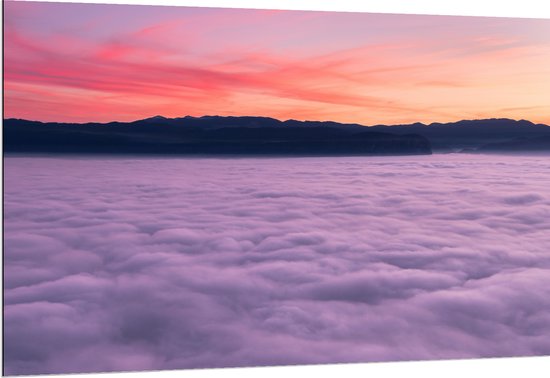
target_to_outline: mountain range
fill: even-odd
[[[156,116],[131,122],[87,123],[47,123],[17,119],[4,119],[4,151],[10,153],[44,153],[195,154],[313,155],[395,155],[428,154],[435,152],[550,152],[550,126],[522,120],[500,119],[466,120],[450,123],[387,125],[369,126],[331,122],[286,120],[282,121],[266,117],[230,117],[214,116],[170,118]]]

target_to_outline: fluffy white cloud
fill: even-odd
[[[66,158],[5,158],[5,334],[6,372],[10,374],[55,373],[149,369],[403,360],[550,354],[550,176],[550,160],[546,157],[438,155],[417,157],[265,158],[204,159]]]

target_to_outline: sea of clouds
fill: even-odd
[[[7,374],[56,373],[187,368],[541,355],[550,355],[550,157],[450,155],[412,157],[264,158],[46,158],[6,157],[5,162],[5,366]]]

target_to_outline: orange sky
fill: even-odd
[[[5,117],[49,121],[83,122],[94,121],[129,121],[159,114],[169,117],[212,115],[256,115],[287,119],[330,120],[365,124],[456,121],[460,119],[503,117],[550,124],[550,20],[316,12],[249,10],[56,3],[5,2]]]

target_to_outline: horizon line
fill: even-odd
[[[341,122],[330,120],[312,120],[306,119],[302,120],[290,118],[285,120],[273,117],[257,115],[213,115],[207,114],[200,116],[185,115],[180,117],[166,117],[158,114],[152,116],[129,121],[120,121],[116,120],[105,122],[97,122],[93,121],[85,122],[70,122],[48,121],[35,120],[13,117],[3,118],[3,121],[14,120],[42,123],[68,124],[77,125],[86,125],[93,124],[106,125],[112,123],[124,123],[126,124],[150,120],[157,118],[167,120],[182,120],[186,118],[200,119],[203,118],[253,118],[261,118],[274,120],[283,123],[292,121],[306,123],[311,122],[330,123],[334,123],[342,125],[351,125],[365,127],[389,126],[422,125],[426,126],[446,124],[450,124],[467,121],[479,121],[502,120],[517,122],[527,122],[533,125],[540,125],[550,127],[550,124],[540,123],[536,123],[524,118],[518,119],[503,117],[478,118],[470,119],[465,118],[447,122],[436,122],[426,123],[418,121],[407,123],[386,124],[382,123],[369,125],[365,124]]]

